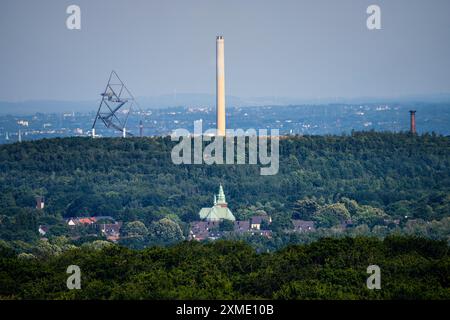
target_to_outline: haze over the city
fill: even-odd
[[[136,1],[114,0],[38,1],[4,0],[0,13],[0,101],[42,100],[91,101],[98,98],[112,69],[117,71],[136,96],[145,97],[168,95],[183,97],[183,93],[215,95],[215,36],[223,35],[225,40],[226,95],[245,98],[260,97],[288,98],[288,102],[315,99],[370,97],[394,97],[410,95],[449,93],[450,84],[448,73],[450,66],[450,18],[450,2],[446,0],[434,0],[432,5],[425,1],[398,0],[288,1],[239,0],[221,1]],[[67,30],[66,25],[66,9],[71,3],[81,7],[81,30]],[[372,3],[381,7],[382,30],[368,30],[366,9]]]

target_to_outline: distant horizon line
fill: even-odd
[[[373,96],[369,95],[353,96],[352,97],[346,96],[305,97],[285,96],[249,96],[227,95],[225,96],[231,99],[240,99],[245,100],[258,99],[273,99],[299,101],[295,103],[302,103],[315,101],[325,103],[329,103],[329,101],[353,101],[355,100],[369,102],[379,102],[375,100],[419,99],[418,98],[424,99],[431,98],[435,99],[439,97],[450,100],[450,91],[446,92],[426,93],[416,93],[393,95],[383,95]],[[84,99],[38,98],[28,98],[17,100],[5,99],[0,99],[0,103],[21,103],[44,102],[87,103],[91,103],[95,101],[100,101],[100,99]],[[215,97],[215,93],[189,92],[178,92],[174,93],[167,93],[155,95],[150,95],[136,96],[136,100],[143,99],[150,99],[170,97],[175,98],[182,96]],[[178,102],[182,104],[184,102]]]
[[[439,93],[437,94],[424,94],[406,95],[394,97],[382,97],[330,98],[317,98],[313,99],[281,97],[263,97],[243,98],[230,95],[226,97],[227,102],[226,106],[231,109],[238,108],[252,108],[302,106],[353,105],[396,104],[409,104],[412,109],[421,104],[450,104],[450,93]],[[8,101],[0,101],[0,115],[12,115],[16,116],[25,115],[31,115],[39,113],[46,114],[56,114],[72,112],[83,113],[87,113],[96,112],[101,99],[91,100],[38,100]],[[133,111],[140,111],[145,112],[155,110],[160,110],[174,108],[206,108],[215,109],[215,94],[179,93],[175,95],[145,96],[135,98],[139,106],[133,106]]]

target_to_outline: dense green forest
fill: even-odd
[[[450,229],[450,138],[431,134],[419,135],[369,132],[335,136],[299,136],[280,140],[280,172],[273,176],[260,176],[259,165],[174,165],[169,154],[175,144],[167,137],[117,139],[69,138],[33,141],[0,146],[0,299],[335,299],[449,299],[450,260],[449,253]],[[239,220],[249,219],[253,215],[266,214],[272,217],[271,236],[225,232],[222,240],[199,242],[187,240],[190,222],[197,220],[200,208],[209,206],[220,183],[224,186],[229,207]],[[68,217],[108,216],[123,223],[119,242],[115,244],[88,228],[67,226]],[[82,269],[82,290],[68,290],[66,267],[77,264]],[[380,266],[382,273],[382,290],[367,290],[367,267],[373,264]],[[315,221],[315,232],[289,232],[293,219]],[[45,208],[35,208],[35,196],[45,197]],[[42,224],[49,228],[44,237],[37,231]]]
[[[284,235],[265,245],[277,249],[290,242],[308,242],[324,236],[335,235],[333,228],[348,219],[353,221],[354,229],[345,231],[350,235],[371,234],[383,236],[394,233],[415,234],[428,237],[450,239],[450,138],[432,134],[416,135],[398,133],[355,132],[350,135],[336,136],[298,136],[280,140],[280,172],[273,176],[260,176],[258,165],[174,165],[169,155],[175,143],[168,137],[144,138],[106,138],[102,139],[70,138],[33,141],[0,146],[0,240],[15,241],[17,247],[25,247],[24,241],[30,243],[39,240],[38,225],[44,224],[50,227],[47,237],[57,237],[69,234],[65,218],[76,216],[110,216],[132,227],[140,223],[150,232],[166,226],[167,219],[175,223],[183,233],[174,238],[180,241],[186,237],[189,222],[197,220],[199,208],[212,205],[212,196],[221,182],[224,186],[229,206],[238,219],[244,219],[261,210],[272,216],[274,221],[271,228],[277,233],[292,219],[314,220],[321,230],[314,235],[297,237]],[[34,209],[36,196],[45,196],[46,202],[44,211]],[[159,242],[150,234],[139,247]]]
[[[71,249],[59,255],[43,258],[33,258],[23,254],[19,255],[11,249],[0,244],[0,299],[261,299],[450,299],[450,261],[449,248],[446,242],[419,238],[387,237],[382,241],[375,238],[358,237],[340,239],[324,238],[311,244],[290,246],[276,252],[259,254],[244,242],[230,242],[221,240],[206,244],[195,242],[184,242],[170,247],[153,247],[142,250],[135,250],[108,243],[98,246],[87,246]],[[68,290],[65,282],[69,276],[66,272],[68,265],[79,265],[81,273],[81,290]],[[369,290],[366,285],[368,265],[379,265],[381,272],[381,289]]]

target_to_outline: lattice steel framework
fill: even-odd
[[[103,93],[101,93],[102,99],[99,106],[92,128],[93,135],[95,136],[95,127],[98,120],[101,120],[107,128],[111,128],[121,132],[124,137],[127,135],[133,136],[133,133],[127,132],[126,127],[128,119],[133,107],[137,104],[134,97],[120,78],[117,73],[113,70],[110,75],[107,85]]]

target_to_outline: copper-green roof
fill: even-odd
[[[202,208],[199,213],[200,219],[210,221],[229,220],[234,221],[236,220],[234,216],[230,210],[227,206],[226,200],[222,185],[220,184],[218,196],[214,195],[214,206],[210,208]]]
[[[211,208],[202,208],[199,213],[200,219],[203,219],[209,221],[229,220],[234,221],[236,220],[229,208],[216,205]]]

